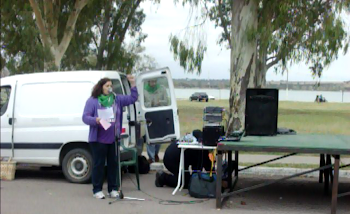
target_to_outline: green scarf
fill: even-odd
[[[98,100],[101,105],[105,107],[111,107],[113,105],[115,98],[114,94],[110,93],[111,94],[105,95],[102,94],[98,96]]]
[[[155,85],[155,87],[151,87],[151,86],[147,84],[146,86],[145,84],[145,90],[148,91],[148,92],[153,94],[153,92],[154,94],[156,90],[157,91],[159,89],[160,85],[158,84]]]

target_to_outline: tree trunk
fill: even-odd
[[[56,50],[57,49],[51,48],[50,51],[51,57],[50,55],[50,60],[48,60],[44,61],[44,72],[53,71],[59,71],[60,69],[60,65],[63,55],[59,54]]]
[[[266,79],[267,67],[266,63],[267,55],[267,48],[265,47],[260,47],[261,49],[257,58],[256,63],[257,64],[255,72],[255,87],[258,88],[264,88],[266,85]]]
[[[58,71],[60,71],[61,63],[63,56],[65,52],[66,51],[55,51],[55,53],[52,53],[54,59],[54,63],[55,67]]]
[[[248,40],[247,31],[256,30],[257,28],[257,15],[258,1],[252,0],[234,0],[232,8],[232,17],[231,21],[232,31],[231,36],[232,46],[231,50],[230,79],[230,110],[227,133],[234,131],[241,131],[244,129],[246,92],[247,87],[254,87],[255,82],[256,60],[257,49],[256,51],[257,42],[255,38]]]

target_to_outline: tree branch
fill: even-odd
[[[52,40],[53,38],[56,45],[57,47],[58,45],[58,30],[59,14],[61,10],[60,10],[61,5],[61,1],[59,0],[55,0],[53,12],[53,19]]]
[[[207,14],[204,20],[200,23],[194,25],[188,26],[182,29],[179,30],[182,31],[192,28],[200,27],[204,25],[207,19],[208,15],[209,14]]]
[[[47,29],[49,34],[52,42],[55,47],[59,46],[58,45],[57,34],[57,28],[56,23],[58,23],[58,19],[57,22],[54,18],[54,13],[58,11],[57,10],[56,5],[55,6],[56,11],[54,12],[54,7],[53,3],[55,0],[44,1],[45,14],[47,27]]]
[[[272,56],[272,57],[267,58],[265,62],[265,63],[270,60],[276,58],[276,56]]]
[[[94,35],[93,34],[92,38],[96,46],[97,48],[98,46],[97,41]]]
[[[179,32],[192,28],[200,27],[204,25],[209,15],[209,11],[205,2],[204,1],[204,6],[206,11],[205,16],[205,17],[200,23],[190,26],[189,26],[191,18],[188,22],[188,25],[184,28],[179,30],[181,31]]]
[[[45,24],[42,17],[39,7],[36,1],[37,0],[29,0],[31,6],[34,12],[35,16],[35,20],[41,36],[43,43],[45,47],[50,47],[52,43],[51,39],[47,36],[49,35],[45,26]]]
[[[49,6],[45,3],[43,3],[44,17],[48,18],[47,17],[48,11],[48,7],[46,6]]]
[[[106,42],[108,34],[109,27],[110,21],[110,12],[112,5],[112,0],[109,0],[108,4],[106,6],[104,21],[103,28],[101,34],[100,46],[98,48],[97,62],[96,67],[97,69],[101,69],[103,57],[103,54],[105,50]]]
[[[270,69],[270,68],[276,64],[277,64],[280,59],[281,58],[276,57],[275,60],[272,61],[266,65],[266,69],[267,67],[266,71]]]
[[[110,54],[111,54],[113,46],[112,44],[113,44],[114,37],[118,27],[119,20],[121,17],[126,6],[129,2],[124,0],[120,7],[116,16],[114,19],[111,34],[110,32],[109,38],[107,54],[108,54],[107,59],[108,59]]]
[[[226,37],[226,38],[228,41],[230,48],[231,49],[232,47],[230,35],[228,31],[227,26],[226,20],[223,15],[222,10],[222,3],[221,1],[223,0],[218,0],[219,8],[218,10],[220,19],[222,24],[222,26],[224,30]]]
[[[118,33],[119,35],[119,41],[121,45],[125,37],[126,33],[131,21],[133,16],[141,1],[142,0],[137,0],[133,7],[132,8],[127,18],[127,20],[122,31]],[[108,58],[107,69],[112,69],[112,63],[116,55],[119,50],[115,50],[115,48],[112,52],[112,54]],[[109,52],[108,54],[110,54]]]
[[[134,6],[131,11],[127,18],[127,20],[121,33],[119,36],[120,43],[122,43],[125,37],[127,30],[128,29],[133,16],[134,15],[136,10],[141,2],[141,0],[137,0],[137,1],[134,5]]]
[[[67,49],[73,35],[73,34],[75,27],[76,22],[80,12],[85,7],[88,2],[88,0],[77,0],[75,3],[74,9],[71,13],[68,19],[64,33],[63,37],[58,48],[60,54],[63,54]]]
[[[120,18],[123,13],[124,9],[128,3],[128,1],[123,1],[122,5],[120,7],[120,9],[119,9],[117,14],[114,20],[112,30],[109,37],[109,41],[113,41],[114,36],[117,30],[118,24]]]
[[[279,62],[282,58],[286,57],[289,53],[288,54],[280,52],[282,51],[280,50],[281,51],[274,56],[267,59],[266,62],[267,64],[267,61],[273,58],[276,58],[270,62],[265,66],[267,67],[266,71],[270,69],[273,66]],[[294,36],[292,39],[292,40],[287,43],[285,39],[283,42],[283,44],[288,44],[290,50],[295,49],[293,48],[297,43],[297,41]]]

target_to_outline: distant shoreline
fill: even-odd
[[[350,81],[338,82],[322,82],[318,83],[315,81],[301,82],[297,82],[293,81],[288,83],[288,90],[301,91],[350,91]],[[174,79],[175,88],[182,89],[230,89],[230,84],[229,80],[213,80],[191,79]],[[274,88],[282,90],[287,90],[287,81],[268,81],[265,88]]]
[[[343,91],[346,92],[350,92],[350,89],[331,90],[319,89],[298,89],[288,88],[289,91],[318,91],[323,92],[327,91],[332,92],[339,92]],[[195,87],[176,87],[175,85],[175,89],[191,89],[206,90],[210,89],[211,90],[230,90],[230,88],[225,88],[209,87],[211,88],[205,87],[201,88]],[[263,88],[275,88],[281,90],[286,90],[286,88],[279,87],[281,88],[275,87],[271,87],[267,86]]]
[[[329,102],[334,103],[332,102],[342,103],[342,102],[346,103],[350,103],[350,91],[338,91],[332,90],[334,91],[312,90],[297,90],[289,89],[288,91],[282,88],[283,89],[279,89],[279,101],[289,101],[314,102],[317,96],[321,95]],[[213,99],[221,100],[225,99],[229,99],[230,95],[230,89],[205,88],[175,88],[175,94],[177,99],[188,99],[193,93],[198,92],[205,92]]]

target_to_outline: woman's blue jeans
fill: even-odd
[[[115,143],[109,144],[95,142],[90,143],[93,159],[93,165],[92,176],[93,192],[94,194],[102,190],[104,179],[104,170],[106,163],[107,158],[107,172],[108,188],[108,192],[111,192],[113,190],[118,190],[117,183],[117,176],[118,164],[117,160]]]

